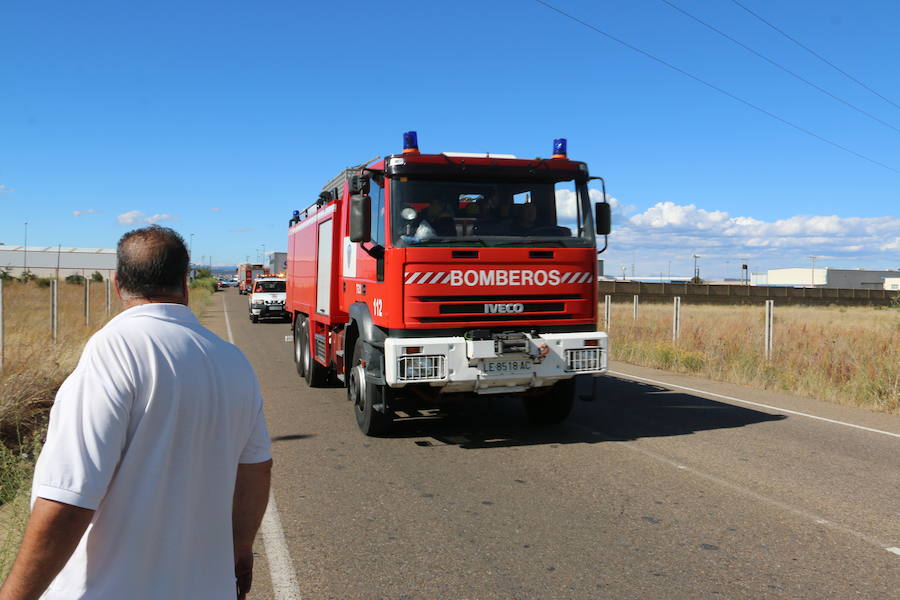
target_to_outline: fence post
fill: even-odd
[[[106,312],[106,316],[108,320],[111,313],[111,283],[108,277],[105,281],[105,292]]]
[[[58,338],[58,280],[54,279],[51,282],[51,334],[53,343],[56,343]]]
[[[4,325],[3,302],[3,287],[4,281],[0,278],[0,374],[2,374],[4,365]]]
[[[772,359],[773,351],[773,336],[774,314],[774,300],[766,300],[765,307],[765,358],[767,361]]]
[[[89,305],[90,299],[89,295],[90,279],[85,279],[84,294],[84,307],[85,325],[88,326],[90,325],[90,310]]]
[[[633,321],[637,321],[638,317],[639,307],[639,294],[638,296],[637,294],[633,296]]]
[[[611,309],[611,295],[605,295],[604,306],[604,315],[605,327],[608,331],[610,329]]]
[[[677,343],[680,336],[681,316],[681,296],[677,296],[673,298],[673,343]]]

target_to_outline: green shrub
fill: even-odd
[[[94,271],[91,276],[91,281],[96,282],[103,282],[104,280],[103,275],[98,271]]]
[[[81,275],[77,274],[71,274],[65,278],[65,282],[70,284],[74,284],[83,285],[86,279]]]
[[[211,277],[205,277],[203,278],[197,278],[193,279],[190,283],[190,287],[192,290],[199,289],[203,289],[207,290],[211,293],[215,293],[217,289],[217,283],[215,279]]]

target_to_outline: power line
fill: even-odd
[[[900,105],[878,92],[840,68],[819,54],[762,17],[736,0],[732,0],[732,2],[768,26],[837,71],[870,92],[897,108],[900,109]]]
[[[684,70],[648,52],[614,36],[542,0],[534,1],[618,43],[663,65],[761,113],[766,115],[803,133],[857,157],[891,171],[900,174],[900,170],[851,149],[781,117],[759,106]]]
[[[679,7],[669,0],[659,0],[672,8],[722,36],[753,54],[826,95],[834,99],[879,123],[899,133],[900,129],[892,124],[872,114],[810,81],[800,75],[752,48],[731,36]]]

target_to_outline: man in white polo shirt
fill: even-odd
[[[47,441],[36,465],[32,496],[32,512],[18,556],[0,594],[0,600],[49,599],[171,600],[243,598],[249,590],[252,571],[252,543],[268,502],[271,465],[270,444],[257,380],[244,354],[200,325],[187,306],[189,257],[182,238],[173,230],[154,226],[125,233],[118,245],[117,288],[126,308],[88,341],[77,367],[60,388],[51,412]]]

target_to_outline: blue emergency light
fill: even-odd
[[[417,135],[416,131],[408,131],[403,134],[403,154],[418,154],[419,152],[417,139]]]
[[[294,218],[299,218],[300,214],[300,211],[298,210],[294,210],[293,213],[292,212]]]
[[[553,142],[553,153],[552,158],[557,159],[563,159],[567,158],[567,138],[556,138]]]

